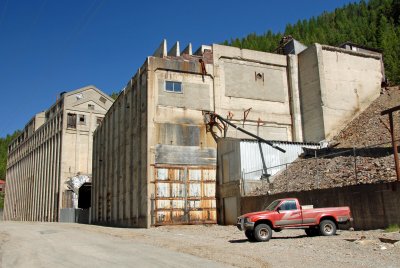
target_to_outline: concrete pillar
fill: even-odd
[[[59,190],[60,176],[61,168],[60,170],[61,165],[60,161],[61,157],[61,133],[60,129],[58,129],[58,133],[56,135],[56,146],[57,154],[56,161],[55,163],[57,168],[56,169],[55,179],[54,188],[54,209],[53,207],[54,213],[54,220],[57,221],[59,220],[59,211],[60,207],[59,200],[60,193]]]
[[[292,117],[292,137],[293,141],[298,142],[303,142],[303,134],[301,116],[300,99],[299,86],[298,59],[297,55],[288,55],[288,72],[289,86],[290,106]]]
[[[94,136],[93,138],[93,142],[92,159],[92,183],[91,202],[90,219],[93,221],[95,219],[94,217],[96,209],[97,204],[95,203],[97,192],[96,194],[93,190],[96,184],[96,181],[93,179],[96,178],[98,179],[97,172],[98,161],[97,156],[97,141]]]
[[[43,130],[42,129],[41,134],[40,143],[41,141],[40,148],[40,165],[39,170],[40,168],[39,181],[39,190],[38,195],[39,193],[38,204],[38,221],[42,221],[43,219],[43,197],[44,173],[44,169],[45,153],[43,139],[44,139],[43,134]]]
[[[160,45],[153,54],[154,57],[158,57],[162,58],[167,56],[167,41],[165,38]]]
[[[54,221],[53,216],[54,196],[54,191],[55,171],[55,147],[54,128],[54,122],[52,122],[52,131],[50,140],[51,148],[51,158],[50,171],[49,192],[48,194],[49,198],[48,215],[49,213],[49,221]]]
[[[118,106],[114,111],[113,115],[112,140],[112,149],[115,154],[116,151],[116,155],[113,156],[111,160],[112,160],[112,165],[111,174],[110,178],[117,178],[113,180],[112,180],[111,184],[112,194],[112,223],[116,223],[118,219],[118,194],[117,190],[119,177],[118,176],[118,159],[119,161],[118,152],[118,121],[119,111]]]
[[[187,47],[183,50],[181,54],[183,55],[184,54],[192,55],[192,45],[190,42]]]
[[[124,124],[124,116],[126,112],[125,93],[126,93],[124,90],[121,102],[122,102],[119,108],[119,112],[118,129],[118,153],[119,159],[117,168],[118,176],[118,189],[117,193],[118,199],[118,222],[123,222],[124,218],[125,189],[124,186],[124,163],[125,165],[124,158],[125,160],[124,153],[124,148],[125,144],[124,144],[126,133],[126,127]]]
[[[176,56],[174,57],[180,56],[180,47],[179,42],[178,40],[170,50],[169,50],[167,55],[170,56]]]
[[[105,215],[106,219],[105,222],[109,223],[111,219],[111,187],[110,185],[112,173],[111,172],[111,160],[110,158],[112,150],[111,151],[112,140],[111,129],[110,125],[112,120],[111,118],[113,115],[113,111],[109,116],[110,119],[105,121],[106,125],[106,131],[105,135],[107,138],[105,139],[106,145],[106,151],[105,155],[106,161],[106,170],[105,177],[106,181],[105,190],[106,199],[105,206]]]
[[[35,162],[34,189],[34,200],[33,215],[33,219],[31,220],[36,221],[37,219],[39,203],[38,201],[39,199],[39,194],[38,196],[39,190],[39,181],[40,163],[39,152],[38,137],[36,137],[35,144],[35,153],[34,151],[35,157]]]

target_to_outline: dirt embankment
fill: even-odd
[[[382,116],[381,111],[400,105],[400,86],[382,89],[381,95],[368,108],[355,118],[335,137],[330,142],[334,147],[316,152],[318,157],[300,158],[289,166],[287,170],[283,171],[271,178],[272,184],[265,183],[262,187],[256,189],[249,195],[256,195],[271,194],[290,191],[300,191],[325,188],[340,187],[349,185],[375,183],[395,181],[396,177],[391,142],[391,137],[389,129],[389,120],[387,115]],[[395,113],[394,116],[396,140],[400,139],[400,118],[399,113]]]

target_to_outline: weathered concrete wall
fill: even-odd
[[[97,129],[94,135],[92,197],[92,223],[106,225],[130,227],[148,227],[148,186],[149,182],[147,161],[148,151],[148,132],[147,128],[148,120],[147,62],[129,82],[124,91],[122,91],[106,115],[102,123]]]
[[[185,55],[184,57],[165,57],[149,57],[145,64],[138,72],[118,98],[106,116],[103,123],[96,132],[94,157],[92,223],[119,226],[144,227],[164,224],[206,222],[215,222],[215,179],[216,145],[211,135],[207,134],[203,119],[202,110],[213,110],[213,81],[211,75],[202,75],[199,57]],[[170,92],[166,90],[166,81],[182,84],[182,92]],[[206,64],[206,69],[212,72],[212,64]]]
[[[276,199],[288,197],[293,197],[298,198],[301,204],[307,205],[311,204],[315,207],[326,207],[349,206],[351,210],[354,221],[354,228],[360,230],[384,228],[391,224],[398,224],[400,221],[400,208],[398,205],[400,202],[400,197],[399,193],[400,187],[400,183],[394,181],[393,183],[371,184],[350,186],[346,187],[318,190],[299,192],[291,192],[268,196],[260,196],[242,197],[240,204],[241,214],[264,209],[270,203]]]
[[[322,140],[331,138],[335,135],[349,122],[366,108],[375,99],[380,95],[380,84],[382,76],[380,58],[374,55],[359,53],[337,48],[315,44],[299,54],[299,69],[300,97],[304,139],[307,142],[317,142]]]
[[[95,88],[88,88],[73,94],[66,94],[64,101],[64,107],[63,117],[67,119],[69,114],[75,114],[77,118],[77,122],[76,127],[69,127],[67,123],[68,120],[63,120],[63,144],[69,145],[63,147],[62,154],[62,162],[60,179],[61,179],[60,189],[63,194],[67,189],[66,180],[78,174],[92,174],[92,160],[93,138],[93,133],[100,122],[111,105],[112,101],[99,93]],[[105,103],[99,100],[102,96],[105,100]]]
[[[286,56],[237,48],[213,44],[214,77],[215,101],[216,112],[224,117],[228,115],[229,112],[233,113],[233,122],[241,125],[244,117],[243,112],[251,107],[251,110],[244,125],[245,129],[259,135],[265,139],[278,140],[292,140],[292,121],[290,112],[289,97],[289,91],[287,69],[287,60]],[[228,137],[248,138],[248,136],[233,129],[228,129]],[[258,119],[262,121],[261,125],[257,126]]]
[[[319,63],[321,71],[320,78],[324,82],[321,88],[325,134],[325,138],[330,138],[337,134],[342,128],[356,116],[367,108],[371,102],[379,96],[382,76],[380,57],[370,55],[352,54],[351,51],[335,49],[334,51],[331,47],[317,45],[318,53],[320,56]]]
[[[208,222],[215,222],[216,215],[215,194],[215,175],[216,155],[216,144],[211,135],[206,132],[202,110],[214,110],[213,93],[213,78],[207,74],[202,75],[200,57],[188,57],[185,61],[180,58],[162,58],[149,57],[149,97],[148,101],[149,165],[149,201],[152,205],[149,209],[149,225]],[[182,82],[182,92],[166,92],[165,81]],[[206,72],[213,73],[213,67],[206,58]],[[166,178],[169,182],[164,182]]]
[[[57,221],[59,217],[59,209],[65,207],[64,199],[66,186],[65,179],[78,172],[91,173],[91,138],[96,122],[96,117],[102,117],[112,101],[108,96],[91,85],[65,94],[44,113],[36,115],[33,122],[28,123],[23,133],[29,132],[32,126],[35,126],[35,131],[26,136],[21,136],[12,142],[9,148],[7,167],[7,182],[4,219],[9,220],[46,221]],[[73,113],[77,115],[85,115],[86,120],[80,124],[75,117],[76,129],[67,128],[68,113]],[[102,97],[105,102],[98,101]],[[79,94],[79,99],[75,96]],[[92,106],[90,110],[88,104]]]

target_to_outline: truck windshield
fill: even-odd
[[[281,200],[276,200],[274,201],[270,204],[270,205],[265,208],[265,210],[270,211],[274,211],[279,204]]]

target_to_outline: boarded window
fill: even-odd
[[[76,114],[70,113],[68,113],[67,116],[67,128],[76,128],[77,117]]]
[[[99,99],[101,102],[105,104],[106,102],[106,97],[105,99],[102,95]]]
[[[182,84],[181,82],[167,81],[165,83],[165,89],[167,92],[182,93],[183,89],[182,88]]]

